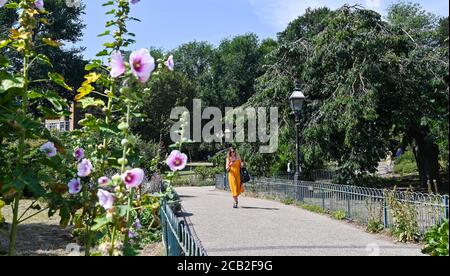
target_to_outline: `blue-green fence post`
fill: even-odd
[[[384,217],[384,226],[386,229],[389,228],[388,210],[388,208],[387,201],[385,197],[383,197],[383,205],[384,213],[383,211]]]
[[[322,189],[322,193],[321,191],[322,197],[322,209],[325,210],[325,189]]]
[[[346,189],[347,206],[347,215],[350,220],[351,218],[351,204],[350,200],[351,202],[350,196],[351,198],[351,191],[350,193],[348,186]]]
[[[449,218],[449,197],[450,196],[446,195],[444,197],[445,214],[445,219],[448,220]]]

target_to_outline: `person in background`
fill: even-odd
[[[291,164],[290,160],[287,165],[287,169],[288,179],[290,180],[292,175]]]
[[[228,182],[234,201],[233,208],[238,208],[238,199],[240,195],[244,192],[244,187],[241,180],[241,168],[245,166],[244,162],[242,162],[234,147],[231,147],[228,152],[226,162],[226,166]]]

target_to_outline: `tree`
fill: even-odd
[[[221,97],[217,103],[219,107],[223,108],[228,107],[235,107],[243,105],[251,96],[255,94],[255,80],[263,74],[262,66],[263,54],[259,51],[260,47],[258,37],[254,34],[245,34],[247,35],[237,36],[232,39],[224,39],[217,49],[217,60],[213,67],[214,75],[214,79],[217,84],[217,89],[216,93],[220,93]]]
[[[82,20],[82,15],[84,14],[85,4],[78,7],[68,7],[65,0],[45,1],[45,9],[51,14],[49,24],[40,26],[40,29],[35,31],[34,40],[38,45],[42,44],[40,48],[40,52],[54,62],[52,68],[43,62],[31,70],[30,75],[33,79],[46,79],[48,71],[58,72],[62,75],[66,77],[66,83],[70,86],[74,88],[78,87],[84,80],[82,75],[77,72],[83,71],[86,64],[81,54],[84,48],[80,47],[64,47],[56,48],[41,42],[43,33],[53,39],[58,39],[57,43],[64,44],[73,44],[81,40],[85,26]],[[17,13],[11,9],[0,9],[0,39],[7,35],[18,19]],[[32,88],[39,90],[42,89],[55,91],[71,103],[76,92],[70,93],[56,85],[48,83],[35,83]],[[18,68],[21,61],[10,51],[5,53],[9,58],[13,68]]]
[[[437,34],[437,38],[440,43],[441,46],[445,46],[445,44],[448,48],[449,42],[449,17],[445,18],[440,19]]]
[[[405,32],[419,44],[423,44],[435,42],[435,35],[434,33],[438,24],[438,17],[431,13],[424,11],[420,4],[409,2],[401,1],[390,6],[388,10],[387,21],[392,26],[399,28]]]
[[[312,9],[308,8],[305,13],[305,14],[290,22],[286,29],[278,34],[278,39],[280,43],[284,43],[293,42],[303,38],[308,38],[308,39],[313,37],[323,30],[327,26],[323,23],[326,23],[322,20],[329,15],[332,11],[328,8],[324,7],[325,8]]]
[[[182,74],[178,72],[168,72],[166,70],[162,72],[148,84],[149,93],[145,94],[142,99],[143,104],[140,111],[145,117],[145,121],[134,123],[134,128],[141,137],[147,141],[163,141],[167,145],[171,144],[170,136],[170,132],[173,122],[170,118],[171,108],[179,106],[188,107],[189,110],[192,110],[192,103],[195,96],[195,89],[191,82]]]
[[[412,147],[415,154],[423,185],[429,180],[431,173],[431,179],[439,179],[439,172],[438,155],[442,158],[444,164],[448,164],[448,70],[444,70],[448,63],[448,19],[438,17],[423,10],[419,4],[400,2],[389,9],[387,19],[391,26],[399,28],[411,38],[415,44],[415,48],[409,52],[408,60],[416,66],[403,67],[407,69],[415,68],[420,70],[408,71],[407,76],[415,76],[411,81],[415,86],[408,89],[424,89],[435,93],[422,93],[426,97],[425,102],[429,104],[427,110],[423,104],[416,114],[426,114],[421,117],[421,122],[410,123],[415,126],[407,130],[405,139],[410,143],[414,140]],[[439,89],[435,87],[436,83],[440,83]],[[435,79],[439,73],[439,82]],[[445,91],[445,81],[447,85],[447,91]],[[409,102],[404,104],[410,106]]]
[[[448,125],[448,84],[445,79],[448,74],[447,49],[438,47],[428,38],[419,43],[418,38],[426,36],[384,21],[378,13],[358,7],[345,6],[316,20],[321,27],[307,28],[317,32],[281,44],[274,54],[276,61],[259,81],[258,92],[250,101],[260,104],[279,106],[284,127],[292,127],[287,100],[293,88],[295,80],[300,80],[308,101],[302,116],[302,132],[305,163],[309,166],[319,166],[325,162],[337,163],[343,181],[356,184],[362,175],[375,172],[379,161],[385,157],[390,145],[404,142],[412,144],[417,150],[417,161],[423,185],[430,179],[438,179],[437,152],[432,129],[439,129],[444,133]],[[296,21],[307,25],[309,20],[300,19]]]

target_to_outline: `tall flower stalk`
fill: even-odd
[[[14,162],[2,169],[4,176],[0,176],[0,183],[4,182],[1,193],[8,203],[12,204],[13,215],[9,239],[8,255],[16,255],[16,244],[18,224],[32,217],[41,211],[25,217],[25,213],[34,207],[38,199],[46,195],[45,187],[41,184],[39,172],[47,166],[53,166],[56,158],[57,152],[54,143],[49,142],[42,146],[40,150],[36,152],[28,143],[28,139],[52,139],[50,133],[44,129],[41,123],[42,116],[33,115],[29,112],[30,100],[34,103],[47,99],[60,108],[68,106],[58,95],[40,91],[33,91],[29,84],[40,82],[51,81],[70,90],[62,76],[56,73],[48,73],[49,80],[31,80],[29,72],[37,62],[44,63],[51,66],[50,60],[44,55],[37,52],[40,47],[44,45],[59,47],[59,43],[39,32],[41,24],[49,24],[45,17],[47,13],[44,8],[44,1],[21,0],[17,2],[3,2],[0,8],[7,8],[15,10],[18,14],[19,18],[17,27],[11,29],[8,39],[0,41],[0,49],[9,48],[22,58],[21,70],[15,74],[9,74],[14,68],[5,69],[6,77],[2,77],[0,105],[2,112],[2,118],[0,118],[0,125],[10,126],[10,134],[7,138],[2,137],[0,141],[6,140],[18,146],[10,149],[3,149],[1,154],[5,156],[9,155],[14,158]],[[23,214],[19,215],[20,202],[25,189],[32,190],[35,201],[27,208]],[[54,110],[50,109],[47,111],[60,116],[64,113],[58,113],[56,106]],[[13,84],[4,86],[9,82]]]
[[[96,184],[92,192],[98,195],[99,204],[90,211],[96,213],[92,223],[86,222],[87,240],[92,235],[92,231],[106,231],[108,238],[98,247],[103,255],[122,255],[129,246],[129,237],[134,234],[130,231],[133,223],[132,218],[135,211],[135,189],[142,184],[144,177],[144,171],[139,168],[133,168],[129,165],[133,165],[129,155],[136,153],[135,144],[136,140],[130,130],[142,94],[148,91],[144,86],[148,81],[156,68],[155,60],[147,49],[132,51],[127,62],[121,49],[132,45],[134,34],[128,32],[126,23],[135,18],[129,17],[130,5],[140,1],[132,1],[116,0],[107,2],[103,6],[115,6],[107,13],[114,15],[114,19],[109,21],[106,26],[114,30],[107,29],[101,36],[112,36],[114,41],[103,44],[106,48],[96,55],[101,56],[109,56],[109,63],[106,67],[98,60],[93,60],[85,69],[93,71],[85,76],[86,80],[80,88],[75,99],[85,107],[103,109],[104,119],[97,119],[88,113],[80,123],[83,127],[84,135],[89,136],[94,133],[99,133],[101,142],[90,158],[95,161],[95,176],[101,179],[106,179],[108,173],[114,172],[118,173],[107,183],[100,187]],[[113,144],[122,146],[120,156],[112,150]],[[108,87],[104,92],[95,91],[94,84],[97,88]],[[103,99],[94,98],[90,96],[91,93],[101,95]]]

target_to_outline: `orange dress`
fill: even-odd
[[[235,162],[233,162],[228,173],[228,181],[230,189],[232,193],[233,197],[237,197],[244,192],[244,186],[242,185],[240,173],[241,167],[241,162],[238,158]]]

